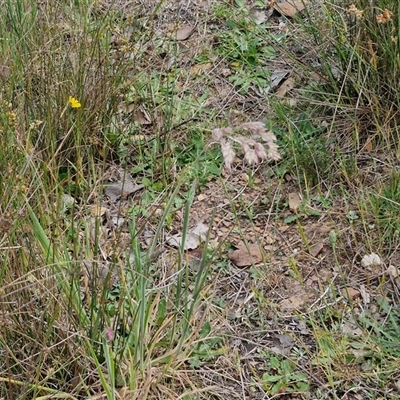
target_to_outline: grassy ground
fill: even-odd
[[[398,264],[400,174],[398,168],[399,97],[398,92],[399,11],[390,1],[380,0],[373,7],[367,0],[301,3],[199,1],[193,2],[95,0],[55,1],[1,0],[0,27],[0,169],[0,399],[398,399],[400,388],[398,337],[400,328]]]

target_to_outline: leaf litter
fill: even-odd
[[[215,298],[226,304],[217,316],[216,334],[227,331],[237,339],[229,342],[229,347],[240,354],[240,368],[236,369],[229,360],[223,373],[242,377],[246,374],[252,377],[255,370],[260,377],[266,360],[256,355],[262,349],[269,349],[277,354],[288,355],[299,337],[298,342],[311,348],[315,346],[308,326],[297,317],[299,313],[305,316],[310,305],[315,310],[323,310],[328,300],[334,301],[328,285],[339,285],[334,267],[336,261],[328,237],[332,221],[337,229],[348,229],[344,221],[337,218],[329,222],[318,216],[297,220],[297,224],[284,223],[281,212],[297,213],[303,202],[291,179],[279,186],[278,179],[267,164],[258,166],[250,173],[259,180],[253,187],[245,177],[249,168],[239,164],[231,164],[231,172],[219,181],[208,182],[201,190],[192,210],[197,222],[189,231],[183,246],[189,259],[200,260],[205,250],[202,246],[206,236],[210,234],[210,246],[218,250],[227,272],[216,270]],[[128,208],[147,191],[126,170],[119,170],[116,178],[104,183],[105,206],[90,208],[91,218],[101,219],[106,239],[101,243],[104,260],[109,255],[107,242],[115,238],[120,241],[124,236],[120,234],[129,215]],[[216,81],[213,96],[207,100],[207,107],[240,109],[238,120],[255,121],[265,113],[265,98],[248,98],[233,90],[227,78],[233,73],[228,64],[214,68],[213,63],[193,64],[191,55],[176,60],[183,62],[194,80],[206,75]],[[343,268],[352,271],[340,293],[347,302],[345,294],[353,301],[362,301],[366,304],[372,304],[376,295],[375,286],[359,285],[377,275],[374,270],[382,264],[370,253],[362,262],[348,263],[345,256],[341,260]],[[188,18],[189,22],[179,21],[176,39],[181,46],[190,42],[191,52],[202,51],[207,42],[193,33],[197,20]],[[290,77],[290,71],[280,71],[276,67],[276,74],[272,74],[270,90],[274,89],[279,97],[289,96],[294,84]],[[251,399],[253,395],[251,385],[236,385],[219,377],[214,381],[223,392],[229,389],[229,398],[243,398],[236,395],[243,390]],[[274,8],[283,15],[292,18],[304,8],[304,2],[282,2]],[[174,248],[182,246],[182,234],[179,221],[174,221],[172,230],[178,233],[166,235],[165,243]],[[165,24],[160,26],[160,37],[166,37],[171,21],[176,22],[178,11],[172,7],[166,10]],[[154,232],[149,222],[142,231],[143,249],[150,244]],[[341,325],[344,334],[360,334],[350,318]],[[256,24],[262,24],[267,19],[273,23],[273,18],[262,10],[253,14]],[[385,271],[390,278],[398,280],[398,263]],[[145,128],[148,120],[147,116],[137,115],[132,118]],[[367,254],[360,243],[351,242],[355,253]],[[344,208],[344,204],[336,204],[332,209],[338,216]],[[225,320],[224,309],[234,310],[232,319]],[[289,194],[289,203],[284,205],[285,199],[279,196],[281,190]],[[211,221],[214,210],[216,214],[213,226],[209,226],[202,221]],[[232,212],[230,199],[235,199],[236,213]],[[167,262],[166,253],[160,253],[162,264]],[[202,12],[210,7],[208,2],[202,2]],[[206,368],[217,369],[217,364],[210,363]],[[125,240],[121,247],[129,248],[129,240]],[[248,355],[249,342],[255,351]],[[199,373],[199,382],[206,378]],[[251,367],[244,361],[250,358]],[[109,265],[104,261],[106,272]],[[297,225],[305,228],[303,233]],[[206,380],[213,379],[211,373]]]

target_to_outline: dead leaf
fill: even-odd
[[[95,206],[90,207],[90,212],[93,217],[100,217],[104,215],[108,212],[108,209],[105,207],[95,205]]]
[[[289,174],[291,173],[285,172],[284,174],[284,178],[286,182],[289,182],[293,180],[293,177]]]
[[[262,250],[258,244],[249,244],[247,245],[243,242],[238,244],[237,249],[228,255],[229,259],[238,267],[247,267],[257,263],[261,262],[263,258]]]
[[[197,272],[200,270],[202,258],[203,256],[203,249],[197,248],[198,249],[190,250],[186,251],[185,256],[186,256],[186,260],[188,264],[193,271]]]
[[[287,225],[278,225],[278,228],[277,228],[279,232],[284,232],[288,230],[289,228],[290,227],[286,224]]]
[[[12,226],[12,221],[6,217],[0,216],[0,234],[5,234],[9,232],[11,230]]]
[[[180,28],[176,31],[176,39],[179,41],[183,41],[189,38],[192,33],[194,29],[194,26],[188,25],[187,25]]]
[[[348,335],[356,336],[360,336],[364,333],[363,332],[360,328],[357,327],[355,323],[348,322],[344,322],[343,324],[342,322],[341,328],[342,332]]]
[[[322,251],[323,247],[323,243],[321,242],[319,243],[317,243],[311,246],[309,251],[310,253],[313,257],[317,257],[320,252]]]
[[[201,194],[198,195],[197,198],[198,201],[202,201],[206,199],[207,197],[207,196],[201,193]]]
[[[285,16],[293,18],[298,12],[302,11],[305,7],[306,2],[304,1],[298,0],[294,0],[289,2],[276,3],[274,7],[274,9],[280,13],[281,14]]]
[[[276,337],[278,338],[280,343],[268,349],[274,353],[286,356],[289,355],[295,343],[294,339],[287,335],[283,334],[278,334]]]
[[[265,11],[263,10],[259,10],[255,8],[252,8],[250,11],[250,15],[256,24],[258,25],[262,24],[268,20],[268,16],[267,16]]]
[[[298,193],[292,192],[294,193],[289,193],[288,197],[289,207],[289,208],[292,212],[297,213],[299,207],[302,203],[302,199],[300,197]]]
[[[270,77],[270,84],[262,91],[266,94],[267,94],[273,89],[279,86],[281,83],[289,73],[287,72],[289,71],[282,71],[276,70],[278,71],[273,71]]]
[[[196,76],[212,67],[212,64],[210,63],[207,63],[203,64],[196,64],[190,67],[190,74],[194,76]]]
[[[283,80],[288,76],[289,72],[287,71],[283,71],[275,70],[277,71],[273,71],[270,77],[270,88],[274,88],[280,85]]]
[[[356,349],[352,347],[351,347],[347,350],[357,358],[363,358],[370,353],[370,350],[358,349]],[[357,397],[359,396],[355,397],[355,400],[364,400],[364,397]]]
[[[279,340],[281,345],[284,347],[292,347],[295,343],[294,339],[290,336],[283,334],[278,334],[277,336]]]
[[[382,265],[382,259],[376,253],[372,253],[368,255],[366,255],[364,256],[361,261],[361,265],[365,268],[374,267]]]
[[[303,292],[292,296],[280,302],[280,306],[282,310],[283,311],[300,310],[308,300],[308,296],[307,293]]]
[[[142,189],[145,185],[139,184],[139,185],[135,183],[130,175],[121,168],[119,172],[121,177],[121,179],[115,182],[110,183],[105,186],[105,193],[110,199],[113,202],[117,201],[120,197],[125,198]]]
[[[11,73],[11,68],[6,65],[0,65],[0,78],[6,78],[10,77]]]
[[[292,77],[290,77],[284,81],[277,90],[276,93],[277,97],[283,98],[287,93],[295,87],[295,79]]]
[[[351,287],[346,287],[348,288],[343,288],[341,291],[342,296],[348,300],[352,301],[360,297],[360,291]]]
[[[129,138],[131,142],[135,142],[145,140],[146,138],[146,136],[144,135],[131,135],[133,136],[129,136],[131,137]]]
[[[371,136],[370,138],[368,138],[362,150],[363,150],[369,153],[373,150],[373,144]]]
[[[134,114],[134,121],[137,122],[142,125],[151,125],[152,123],[149,115],[146,111],[142,109],[138,109]]]
[[[271,347],[267,347],[268,350],[278,355],[287,356],[290,354],[291,350],[291,348],[287,348],[278,346],[275,346]]]
[[[386,272],[388,275],[395,279],[399,277],[399,271],[395,266],[391,265],[387,268]]]
[[[189,230],[186,236],[184,246],[183,245],[184,250],[193,250],[198,248],[201,242],[203,242],[206,238],[207,233],[210,227],[202,222],[198,222],[193,228]],[[183,238],[182,239],[182,234],[176,234],[167,238],[167,242],[170,246],[177,247],[181,247],[182,242]]]
[[[127,102],[122,102],[118,105],[118,109],[122,112],[124,113],[128,113],[128,114],[135,110],[137,106],[134,102],[125,103]]]
[[[61,197],[61,199],[64,205],[70,207],[71,207],[76,203],[76,199],[70,195],[68,194],[63,194]]]
[[[365,285],[360,285],[360,293],[363,300],[364,305],[366,305],[370,303],[370,295],[367,291]]]

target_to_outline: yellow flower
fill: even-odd
[[[75,98],[71,96],[69,96],[69,103],[72,109],[73,108],[79,108],[81,107],[81,103]]]

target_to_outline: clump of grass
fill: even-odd
[[[0,165],[3,175],[0,185],[0,291],[2,295],[0,318],[3,328],[0,334],[0,397],[25,399],[51,396],[55,398],[101,396],[116,398],[121,390],[135,398],[144,399],[166,375],[179,375],[179,369],[188,359],[205,319],[196,316],[202,306],[200,300],[206,283],[208,259],[204,256],[198,273],[193,277],[185,261],[183,246],[178,252],[174,270],[163,264],[156,270],[153,255],[181,184],[177,181],[174,190],[170,190],[152,242],[147,252],[140,247],[139,230],[134,217],[128,226],[130,251],[122,254],[116,239],[108,257],[99,247],[102,231],[99,218],[91,227],[82,217],[91,203],[101,195],[102,171],[119,138],[114,143],[108,134],[116,122],[115,114],[126,91],[133,90],[128,76],[134,74],[135,64],[131,54],[140,54],[140,34],[135,42],[114,43],[112,30],[123,29],[134,20],[123,18],[111,8],[99,16],[95,11],[96,2],[38,2],[6,0],[0,3],[3,8],[0,18],[0,52],[2,61],[0,78],[2,85],[0,114],[1,128]],[[182,221],[183,243],[187,234],[190,207],[195,191],[194,185],[188,195]],[[73,196],[73,202],[66,207],[62,197],[67,193]],[[119,274],[119,284],[112,288],[112,275]],[[100,269],[105,264],[109,266],[106,275],[100,278]],[[127,161],[121,156],[116,162]]]
[[[400,190],[400,177],[397,172],[393,172],[387,182],[385,182],[379,192],[380,193],[370,194],[370,201],[372,205],[372,209],[373,213],[376,217],[377,228],[380,233],[380,237],[392,245],[394,245],[398,240],[400,233],[400,219],[398,214]]]
[[[296,33],[301,41],[302,54],[291,54],[294,58],[300,61],[301,71],[316,72],[313,77],[319,76],[318,83],[310,81],[310,92],[315,96],[318,92],[325,106],[334,108],[333,117],[337,120],[343,115],[348,115],[352,120],[352,124],[360,122],[362,127],[369,128],[377,138],[393,145],[397,143],[399,115],[399,91],[393,83],[398,80],[400,72],[396,59],[399,46],[399,22],[397,6],[384,0],[372,4],[365,0],[340,2],[340,5],[322,4],[306,7],[304,19],[296,19],[300,24]],[[363,142],[354,144],[358,147],[364,145],[367,135],[363,134]],[[322,85],[323,90],[317,89]]]

